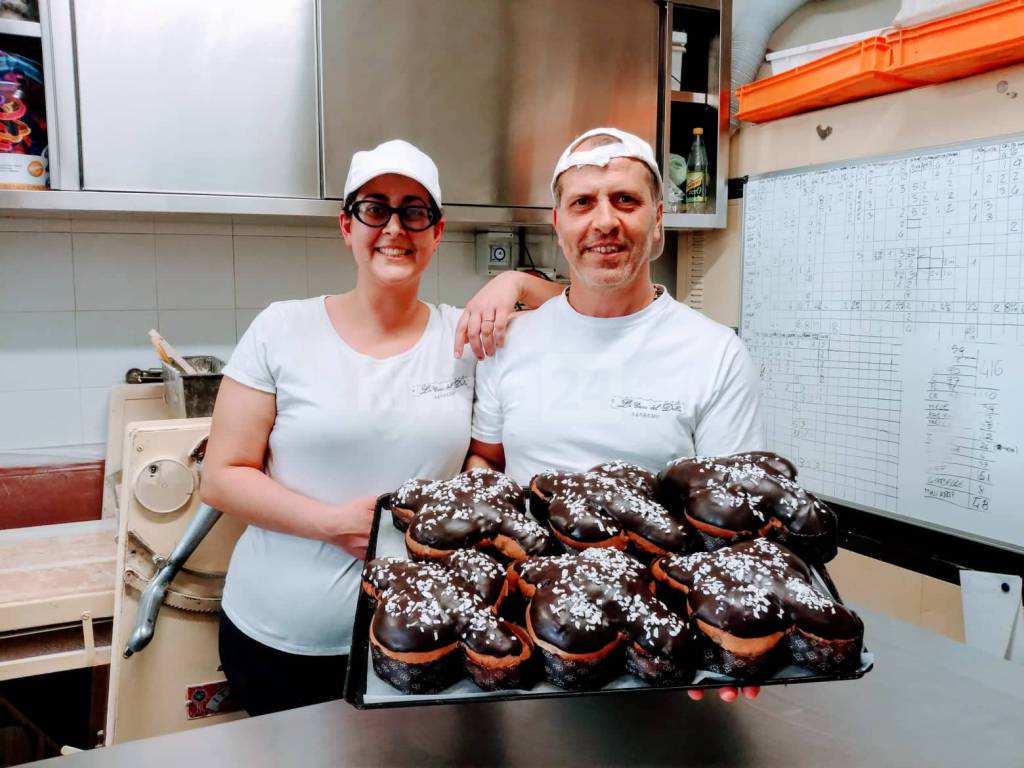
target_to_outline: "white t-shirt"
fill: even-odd
[[[356,352],[338,336],[326,311],[325,297],[273,303],[254,320],[235,350],[223,373],[248,387],[276,394],[277,416],[269,438],[266,473],[287,488],[327,503],[343,503],[360,496],[390,492],[410,478],[443,479],[459,473],[469,442],[475,361],[474,355],[453,358],[454,330],[462,310],[430,305],[430,318],[421,339],[407,352],[380,360]],[[222,606],[228,617],[248,636],[278,650],[307,655],[334,655],[348,652],[363,563],[332,544],[248,526],[236,546],[228,571]]]
[[[512,322],[504,348],[477,366],[473,437],[486,443],[503,443],[507,473],[523,485],[540,471],[582,471],[607,460],[623,459],[657,472],[673,458],[700,455],[720,455],[765,448],[765,434],[759,410],[759,381],[747,350],[733,331],[678,302],[665,292],[645,309],[625,317],[599,318],[582,315],[573,309],[564,293]]]

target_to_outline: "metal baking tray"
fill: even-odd
[[[875,658],[865,647],[862,651],[860,666],[854,671],[832,675],[825,675],[794,664],[777,669],[772,675],[755,680],[743,681],[705,671],[698,671],[693,683],[686,685],[651,686],[630,674],[625,674],[600,689],[580,691],[569,691],[542,681],[527,690],[482,691],[467,677],[442,692],[433,694],[403,694],[378,677],[373,670],[369,646],[369,629],[373,614],[371,599],[361,590],[354,623],[344,699],[359,709],[502,701],[525,699],[640,693],[652,691],[718,688],[727,685],[785,685],[818,682],[859,679],[873,668]],[[390,509],[391,494],[384,494],[377,501],[366,561],[379,557],[407,557],[403,534],[393,526]],[[816,586],[841,602],[834,584],[823,566],[811,566],[817,581]]]

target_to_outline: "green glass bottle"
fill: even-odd
[[[702,137],[704,128],[697,127],[693,129],[694,140],[691,147],[687,164],[687,173],[685,194],[687,213],[707,213],[708,191],[708,160]]]

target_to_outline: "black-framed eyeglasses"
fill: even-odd
[[[397,207],[392,207],[385,203],[370,199],[354,201],[349,207],[348,212],[366,226],[377,228],[381,228],[387,225],[393,215],[397,213],[402,226],[407,230],[416,232],[426,230],[436,223],[440,216],[436,209],[426,205],[409,205]]]

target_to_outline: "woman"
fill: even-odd
[[[233,691],[251,716],[340,697],[375,498],[412,477],[443,478],[458,473],[469,444],[475,357],[452,355],[457,336],[472,337],[474,350],[491,350],[516,300],[537,305],[556,293],[559,287],[513,273],[491,282],[471,303],[474,308],[459,326],[459,309],[422,303],[417,298],[421,278],[444,233],[438,172],[431,158],[404,141],[392,141],[352,157],[340,221],[342,235],[358,266],[356,288],[345,294],[272,304],[253,321],[225,368],[204,465],[202,500],[249,523],[233,554],[222,599],[220,658]]]

